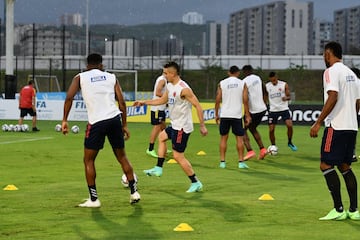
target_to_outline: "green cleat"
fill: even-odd
[[[160,177],[162,174],[162,167],[155,166],[154,168],[146,170],[144,170],[144,173],[149,176],[155,176]]]
[[[319,218],[319,220],[345,220],[347,218],[347,214],[346,211],[341,212],[337,212],[335,208],[331,210],[326,216]]]
[[[238,168],[243,169],[248,169],[249,168],[247,164],[244,162],[240,162],[239,161]]]
[[[224,169],[225,167],[226,169],[226,162],[224,161],[220,161],[219,167]]]
[[[201,182],[200,181],[196,181],[198,182],[191,183],[190,188],[185,192],[189,193],[192,193],[202,191],[203,186]]]
[[[347,215],[349,219],[359,221],[360,219],[360,214],[358,210],[354,212],[352,212],[348,211],[347,214]]]
[[[157,155],[155,150],[154,149],[151,151],[150,152],[148,148],[146,151],[146,153],[150,156],[156,158],[159,156]]]

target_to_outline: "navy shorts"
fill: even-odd
[[[274,112],[269,112],[268,120],[268,124],[277,124],[279,118],[281,117],[282,120],[285,121],[289,119],[291,119],[291,117],[290,110],[284,110],[286,111]]]
[[[33,117],[36,116],[36,111],[33,110],[33,108],[20,108],[20,117],[22,118],[28,115],[28,114]]]
[[[160,111],[160,110],[158,111],[151,111],[151,124],[154,125],[158,125],[163,123],[164,121],[165,123],[166,115],[165,111]]]
[[[230,126],[233,134],[237,136],[243,136],[244,134],[244,130],[243,126],[242,119],[228,118],[221,118],[220,121],[219,129],[220,135],[222,135],[223,136],[228,134],[230,130]]]
[[[89,149],[98,150],[102,149],[105,141],[106,135],[113,149],[124,149],[124,134],[122,130],[122,125],[120,115],[116,116],[116,117],[98,122],[94,124],[88,124],[86,130],[84,144],[85,148]]]
[[[252,129],[258,128],[256,127],[261,123],[262,119],[266,113],[266,109],[265,111],[253,114],[249,114],[251,115],[251,122],[248,126],[247,128]],[[245,115],[244,117],[244,121],[246,119]]]
[[[181,153],[185,151],[190,134],[191,133],[186,133],[182,130],[175,130],[170,126],[165,129],[165,131],[168,135],[168,139],[171,139],[172,144],[172,148],[176,151]]]
[[[357,133],[357,131],[349,130],[335,130],[330,127],[326,127],[322,138],[321,151],[321,161],[326,163],[326,164],[334,166],[338,166],[344,163],[351,165],[352,161],[353,154]]]

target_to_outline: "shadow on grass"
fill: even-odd
[[[132,214],[126,217],[127,221],[124,225],[117,222],[111,220],[105,216],[100,208],[95,208],[91,209],[91,214],[92,218],[97,225],[106,232],[106,236],[100,237],[91,237],[91,230],[89,233],[85,233],[77,227],[75,229],[81,239],[87,240],[100,239],[108,240],[119,239],[161,239],[161,236],[146,222],[142,221],[143,211],[141,205],[137,204],[133,206],[133,210]],[[141,231],[145,229],[147,231]]]

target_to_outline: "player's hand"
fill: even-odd
[[[220,123],[220,118],[219,117],[215,117],[216,124],[219,125]]]
[[[245,123],[244,121],[245,126],[249,126],[252,120],[250,115],[249,115],[245,117]]]
[[[322,125],[316,122],[311,126],[310,131],[310,137],[314,138],[318,137],[318,132],[321,126]]]
[[[133,105],[134,106],[138,107],[141,106],[145,105],[145,101],[140,101],[138,100],[134,102]]]
[[[62,125],[61,129],[63,134],[66,135],[67,135],[69,131],[68,126],[68,122],[66,121],[62,121]]]
[[[206,127],[204,126],[206,125],[201,125],[200,128],[200,134],[201,132],[202,136],[206,136],[208,133],[208,131]]]
[[[130,137],[130,132],[127,127],[123,127],[124,139],[124,140],[128,140]]]

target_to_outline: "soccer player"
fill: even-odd
[[[251,118],[251,121],[249,125],[245,126],[244,143],[247,150],[247,153],[243,160],[247,160],[251,158],[256,156],[255,151],[251,148],[250,140],[247,134],[247,129],[249,129],[259,147],[260,151],[258,159],[263,159],[266,155],[267,151],[263,144],[260,133],[257,130],[257,126],[260,124],[263,117],[266,113],[267,109],[266,105],[264,101],[264,89],[265,87],[260,77],[253,73],[253,69],[251,65],[245,65],[242,69],[243,73],[246,77],[243,80],[247,86],[248,92],[249,110]],[[246,116],[243,117],[246,118]]]
[[[68,90],[64,105],[64,111],[62,123],[62,131],[65,135],[69,131],[67,119],[71,108],[73,99],[76,94],[80,89],[86,105],[88,117],[88,124],[86,130],[84,144],[84,163],[86,179],[90,196],[85,202],[78,205],[80,207],[100,207],[101,204],[98,198],[96,187],[96,175],[95,162],[98,151],[103,148],[106,135],[111,144],[114,154],[129,182],[130,194],[130,204],[140,201],[140,194],[138,193],[136,183],[134,179],[133,169],[125,153],[124,139],[128,139],[130,135],[127,125],[126,112],[126,107],[121,88],[119,83],[114,74],[108,73],[103,71],[102,56],[98,54],[94,53],[87,56],[87,71],[78,74],[74,77]]]
[[[220,140],[220,144],[219,148],[220,152],[220,162],[219,167],[225,169],[226,165],[225,157],[227,148],[227,142],[230,129],[231,127],[232,131],[236,138],[236,145],[238,156],[238,168],[249,168],[247,164],[244,161],[244,150],[243,141],[244,131],[242,119],[243,109],[243,104],[246,117],[246,126],[251,120],[251,119],[248,107],[248,90],[246,84],[238,78],[240,74],[240,69],[236,66],[231,66],[228,72],[228,76],[229,77],[219,82],[215,103],[215,119],[217,124],[219,124]],[[220,109],[220,103],[221,105],[221,112]]]
[[[28,115],[32,116],[32,131],[35,132],[40,131],[36,126],[37,122],[36,109],[36,91],[34,87],[33,88],[34,81],[30,80],[27,85],[22,88],[20,92],[19,98],[19,102],[20,116],[18,123],[21,126],[23,123],[24,117]]]
[[[323,57],[327,68],[324,72],[323,76],[324,96],[324,106],[317,120],[312,126],[310,130],[310,136],[314,138],[318,136],[318,132],[323,122],[325,125],[321,146],[321,152],[320,167],[333,200],[334,208],[325,216],[318,219],[320,220],[343,220],[347,218],[354,220],[360,220],[360,215],[358,210],[357,189],[357,179],[351,167],[353,151],[358,129],[357,119],[360,103],[360,96],[359,91],[360,85],[354,72],[342,63],[342,48],[340,44],[336,42],[330,42],[325,45]],[[337,167],[344,179],[349,197],[350,201],[349,211],[345,211],[341,197],[340,180],[334,166],[338,166]]]
[[[275,136],[275,127],[278,121],[279,117],[284,121],[287,127],[288,147],[293,151],[297,151],[297,147],[292,143],[293,129],[293,125],[290,111],[288,105],[289,100],[291,99],[290,95],[290,91],[287,83],[278,79],[278,77],[275,72],[269,72],[269,82],[265,84],[266,88],[265,97],[269,104],[269,117],[268,115],[269,133],[270,141],[272,145],[276,145]]]
[[[146,151],[147,154],[153,157],[157,158],[158,156],[155,150],[154,149],[154,144],[156,139],[161,131],[165,129],[166,125],[165,122],[166,118],[166,114],[165,112],[166,108],[166,104],[162,104],[162,105],[151,106],[151,123],[153,126],[150,136],[149,144],[149,148]],[[167,81],[163,74],[162,75],[158,77],[154,85],[153,95],[153,99],[157,99],[161,97],[164,93],[166,88]]]
[[[350,69],[354,72],[358,79],[359,82],[360,80],[360,69],[356,68],[357,67],[353,67]],[[357,162],[358,160],[357,161],[356,150],[356,141],[355,143],[355,147],[353,153],[353,157],[352,161],[354,162]],[[360,119],[359,112],[357,113],[358,127],[359,125]]]
[[[203,136],[207,135],[208,131],[204,124],[203,111],[196,96],[186,82],[181,79],[179,75],[180,67],[176,62],[169,62],[163,66],[163,72],[168,82],[166,91],[161,98],[141,101],[135,101],[134,106],[151,105],[159,105],[168,103],[169,114],[171,125],[163,130],[159,135],[158,158],[157,165],[153,168],[144,171],[145,174],[149,176],[161,176],[163,171],[163,165],[165,160],[166,146],[166,141],[171,139],[174,158],[181,167],[192,183],[187,191],[189,193],[201,191],[203,187],[202,183],[198,179],[194,171],[190,162],[186,158],[184,154],[190,134],[193,130],[192,107],[193,105],[195,107],[200,124],[200,132]]]

